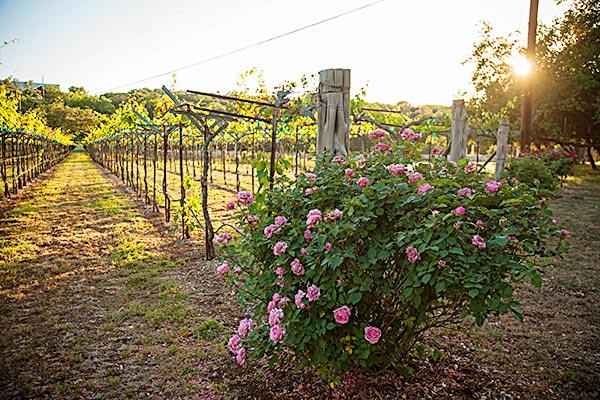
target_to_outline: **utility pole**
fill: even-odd
[[[529,150],[532,139],[532,81],[535,70],[536,57],[535,54],[538,6],[539,0],[530,0],[529,22],[528,29],[528,36],[526,54],[527,59],[531,66],[531,72],[524,77],[524,86],[522,108],[521,131],[521,149],[527,151]]]

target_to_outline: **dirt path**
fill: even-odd
[[[271,371],[254,364],[242,369],[233,362],[224,345],[237,315],[232,294],[216,277],[213,264],[201,262],[197,245],[179,244],[154,215],[148,212],[83,153],[74,153],[49,176],[0,217],[0,399],[27,398],[157,398],[241,398],[342,398],[579,399],[599,398],[600,371],[600,175],[581,170],[552,203],[557,216],[572,231],[571,252],[558,266],[546,269],[542,290],[525,286],[520,289],[525,323],[519,323],[509,317],[491,320],[479,329],[470,324],[442,330],[432,337],[444,352],[443,360],[414,363],[415,374],[408,378],[392,373],[350,374],[334,389],[311,371],[295,371],[283,365]]]
[[[202,349],[221,348],[223,325],[211,316],[227,310],[214,301],[210,281],[205,280],[205,291],[191,291],[184,278],[191,275],[202,276],[206,266],[195,260],[196,254],[189,246],[179,246],[172,237],[162,235],[125,193],[94,164],[85,153],[73,153],[51,175],[0,219],[0,398],[59,397],[107,398],[148,396],[158,398],[177,396],[211,394],[213,389],[205,378],[206,370],[200,366]],[[210,313],[204,311],[203,302],[211,303]],[[185,343],[186,351],[179,352],[180,343]]]

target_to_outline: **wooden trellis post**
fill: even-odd
[[[504,170],[507,148],[509,129],[509,119],[502,119],[499,124],[499,127],[497,137],[497,149],[495,176],[497,180],[501,175]]]
[[[329,152],[335,155],[347,156],[348,152],[348,147],[350,120],[350,69],[327,69],[319,72],[318,121],[317,146],[317,153]]]
[[[467,115],[464,100],[454,100],[452,106],[452,116],[451,139],[451,146],[449,156],[450,161],[456,163],[460,159],[466,156],[467,135],[466,128]]]

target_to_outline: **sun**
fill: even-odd
[[[508,61],[509,65],[513,68],[513,70],[517,75],[522,76],[529,74],[531,72],[532,66],[529,60],[524,56],[520,54],[514,54]]]

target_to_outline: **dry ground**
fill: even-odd
[[[0,398],[216,398],[376,398],[579,399],[598,398],[600,394],[600,188],[600,175],[581,168],[552,203],[558,217],[572,232],[570,254],[555,267],[547,269],[542,290],[524,285],[520,290],[526,322],[519,323],[508,317],[490,321],[480,329],[467,322],[462,326],[439,331],[429,338],[442,346],[443,360],[413,363],[414,375],[406,379],[397,373],[348,374],[334,389],[310,371],[294,372],[286,368],[270,370],[256,366],[243,369],[236,365],[223,347],[237,313],[231,294],[215,277],[214,265],[202,261],[198,244],[178,242],[167,227],[116,180],[90,161],[86,153],[72,153],[50,176],[37,183],[0,216]]]

